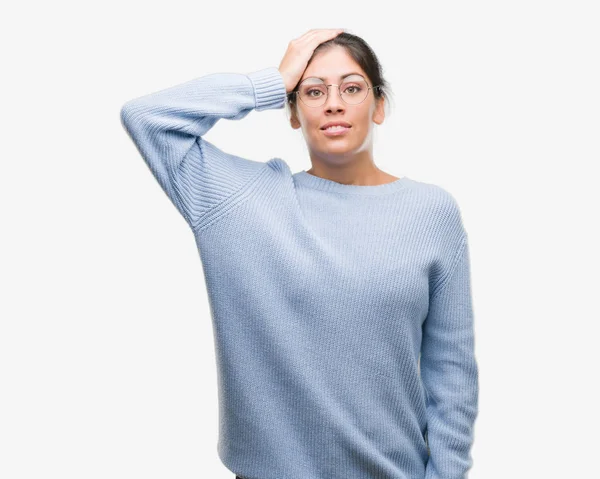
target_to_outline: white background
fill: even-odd
[[[458,199],[470,240],[480,398],[470,479],[598,478],[598,389],[599,200],[596,168],[600,159],[600,33],[597,1],[505,1],[497,2],[241,2],[29,2],[2,14],[2,206],[0,373],[0,476],[4,479],[234,478],[217,458],[217,384],[212,328],[201,264],[191,230],[161,190],[120,124],[120,106],[127,100],[213,72],[249,72],[278,65],[290,41],[312,28],[343,28],[364,38],[377,53],[394,94],[391,113],[376,130],[375,161],[385,172],[441,185]],[[257,160],[283,157],[295,172],[311,166],[301,131],[291,129],[284,109],[251,113],[241,121],[220,120],[205,137],[228,152]]]

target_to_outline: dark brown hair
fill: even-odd
[[[366,74],[371,86],[375,86],[373,93],[377,100],[381,98],[389,105],[389,101],[391,96],[391,91],[388,82],[384,79],[382,66],[374,52],[364,39],[358,36],[347,32],[343,32],[335,37],[318,45],[315,49],[307,64],[307,68],[318,53],[336,46],[341,46],[345,48],[347,52]],[[297,96],[295,92],[298,85],[296,85],[293,91],[287,95],[287,103],[290,109],[296,108]]]

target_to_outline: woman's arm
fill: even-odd
[[[246,159],[226,153],[201,137],[221,118],[236,120],[243,119],[251,110],[280,109],[285,105],[286,88],[278,68],[270,67],[249,74],[231,73],[212,73],[160,91],[127,101],[121,108],[120,115],[122,124],[161,187],[193,229],[207,212],[244,186],[249,181],[263,168],[265,163]]]
[[[423,383],[426,392],[427,416],[427,436],[430,454],[426,469],[425,479],[465,479],[473,463],[470,452],[474,438],[474,424],[478,411],[478,367],[474,351],[473,311],[472,306],[468,237],[460,221],[460,212],[456,209],[453,217],[459,220],[453,231],[459,233],[458,244],[443,273],[432,290],[428,315],[423,325],[423,335],[420,366]]]

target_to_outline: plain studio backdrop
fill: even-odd
[[[218,407],[213,333],[201,263],[191,230],[160,188],[120,124],[120,107],[128,100],[213,72],[250,72],[279,65],[289,42],[313,28],[343,28],[364,38],[378,54],[394,95],[385,123],[376,127],[374,159],[385,172],[443,186],[457,198],[470,239],[477,357],[480,373],[480,399],[469,479],[598,478],[598,372],[599,206],[597,168],[600,158],[599,17],[596,2],[500,1],[496,2],[291,2],[107,2],[95,7],[79,2],[38,2],[15,5],[3,17],[2,134],[2,286],[0,346],[0,475],[3,479],[234,478],[217,457]],[[311,166],[301,131],[291,129],[284,109],[251,113],[240,121],[220,120],[205,137],[228,152],[256,160],[285,159],[295,173]]]

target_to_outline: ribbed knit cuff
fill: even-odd
[[[255,109],[259,111],[267,109],[274,109],[283,108],[287,98],[287,94],[284,82],[280,72],[277,67],[270,67],[246,74],[252,82],[254,88],[256,105]]]

